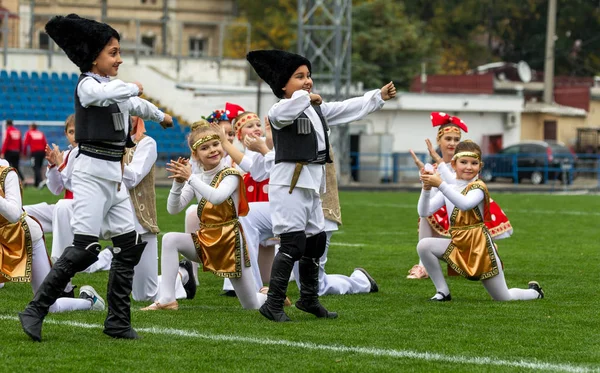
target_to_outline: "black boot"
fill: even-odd
[[[67,284],[76,273],[83,270],[93,263],[97,261],[97,254],[101,248],[100,244],[96,243],[89,245],[86,249],[82,249],[71,246],[67,247],[61,256],[52,267],[50,271],[37,291],[33,299],[27,306],[23,312],[19,313],[19,317],[23,330],[29,337],[35,341],[41,341],[41,335],[43,320],[48,313],[49,309],[62,294]]]
[[[295,261],[289,256],[279,251],[274,259],[271,271],[271,276],[269,284],[269,289],[266,302],[262,305],[259,311],[261,314],[272,321],[281,322],[292,321],[284,312],[284,303],[286,296],[287,287],[289,282],[290,275]]]
[[[147,242],[141,242],[127,249],[113,248],[113,257],[110,270],[107,291],[108,314],[104,324],[104,333],[114,338],[133,339],[138,339],[139,337],[136,332],[131,326],[130,301],[130,296],[132,289],[132,284],[134,273],[134,267],[138,264]]]
[[[318,280],[318,265],[315,260],[319,260],[306,257],[302,257],[299,262],[299,272],[301,289],[300,290],[300,298],[296,303],[296,308],[297,308],[305,312],[311,313],[320,318],[337,318],[337,313],[327,311],[320,303],[318,297],[318,289],[319,285]]]

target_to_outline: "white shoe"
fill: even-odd
[[[101,311],[105,310],[105,302],[96,291],[93,287],[88,285],[83,285],[80,290],[79,298],[91,300],[92,304],[92,310]]]

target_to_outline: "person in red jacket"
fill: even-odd
[[[21,131],[14,127],[12,119],[6,119],[6,132],[4,137],[4,141],[2,147],[0,158],[4,158],[7,162],[8,161],[11,167],[15,168],[20,179],[22,182],[23,177],[19,167],[20,156],[22,148],[21,135]]]
[[[47,141],[43,132],[38,129],[36,124],[32,123],[25,135],[23,146],[23,154],[27,155],[28,146],[30,149],[34,173],[34,185],[38,187],[42,187],[42,177],[41,170],[46,153],[45,152]]]

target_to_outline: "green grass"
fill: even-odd
[[[193,371],[330,372],[339,371],[508,372],[533,370],[518,362],[531,363],[535,370],[600,370],[598,271],[600,256],[598,249],[598,195],[571,196],[494,194],[495,198],[508,215],[515,230],[513,237],[499,242],[499,252],[504,263],[508,287],[525,287],[530,280],[538,280],[546,292],[546,299],[529,302],[493,302],[480,283],[454,277],[448,279],[454,300],[448,303],[427,302],[435,292],[431,280],[406,280],[407,270],[419,260],[415,249],[417,238],[416,192],[394,193],[342,192],[344,228],[333,236],[327,267],[328,273],[350,274],[355,267],[364,266],[379,283],[380,293],[322,297],[323,304],[341,315],[335,320],[319,320],[294,308],[286,310],[294,322],[281,324],[266,321],[257,311],[243,310],[236,299],[220,296],[222,281],[208,273],[200,273],[200,286],[195,299],[180,301],[180,311],[142,312],[138,310],[149,303],[132,302],[133,324],[144,338],[137,341],[112,340],[101,333],[105,312],[77,312],[49,315],[44,326],[42,343],[32,343],[22,331],[15,316],[32,297],[31,288],[24,284],[9,284],[0,291],[0,358],[3,372],[54,371]],[[166,188],[158,192],[159,222],[163,232],[183,230],[183,213],[172,217],[166,213]],[[77,274],[74,282],[79,285],[90,284],[99,289],[106,289],[107,273]],[[53,199],[48,192],[25,189],[25,202],[30,203]],[[298,296],[297,286],[290,284],[289,295],[294,301]]]

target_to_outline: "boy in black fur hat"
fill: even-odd
[[[275,149],[275,164],[270,174],[269,195],[273,232],[280,237],[281,246],[273,262],[267,301],[259,310],[264,317],[277,322],[290,321],[283,308],[289,278],[295,261],[299,261],[300,298],[296,303],[297,308],[321,318],[337,318],[337,313],[327,311],[318,301],[318,261],[325,251],[326,237],[320,194],[325,190],[324,165],[331,162],[329,155],[328,126],[352,122],[382,107],[385,101],[395,97],[396,90],[392,82],[379,89],[368,92],[363,96],[339,102],[324,103],[319,95],[312,92],[311,63],[303,56],[278,50],[259,50],[248,53],[247,59],[261,78],[268,83],[275,95],[282,99],[269,110],[268,115],[272,130]]]
[[[44,317],[69,280],[77,273],[95,262],[101,249],[98,232],[108,232],[113,242],[113,256],[107,290],[108,314],[104,324],[104,333],[115,338],[135,339],[139,337],[131,326],[130,317],[130,296],[135,265],[139,262],[146,243],[140,240],[134,226],[132,209],[127,190],[122,184],[122,160],[126,147],[135,146],[129,135],[130,114],[161,123],[164,128],[173,126],[172,118],[147,101],[139,98],[143,91],[141,83],[127,83],[109,78],[116,76],[122,60],[120,54],[119,33],[108,25],[71,14],[65,17],[58,16],[51,19],[46,25],[46,32],[65,52],[71,61],[80,67],[81,73],[75,93],[76,141],[79,145],[79,154],[74,158],[72,181],[72,189],[74,196],[74,209],[72,223],[74,238],[73,244],[66,248],[25,310],[18,315],[25,333],[35,341],[41,341],[41,330]]]

